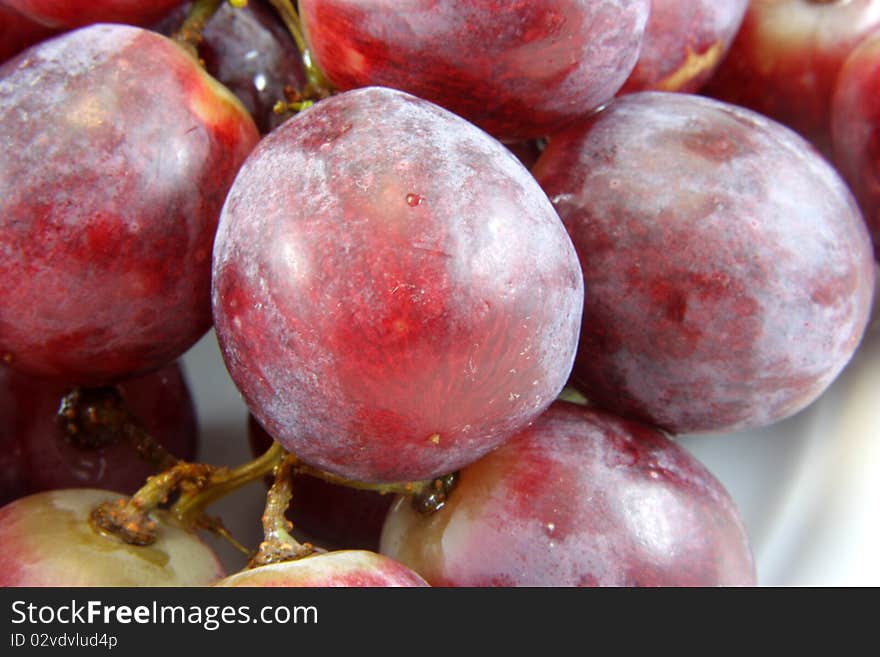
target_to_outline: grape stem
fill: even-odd
[[[272,472],[275,468],[287,455],[283,448],[275,441],[266,452],[258,458],[243,464],[233,469],[216,467],[207,485],[193,492],[184,492],[172,508],[172,513],[185,523],[194,524],[201,515],[206,507],[247,484],[259,479]]]
[[[299,559],[313,554],[316,550],[311,543],[300,543],[289,533],[293,526],[287,519],[285,515],[292,498],[292,476],[299,460],[294,455],[289,455],[276,466],[274,482],[267,494],[267,500],[262,519],[264,538],[255,556],[250,560],[248,567],[253,568],[274,563]]]
[[[287,103],[279,101],[273,110],[277,113],[283,113],[288,110],[296,112],[305,109],[315,102],[331,95],[333,91],[332,86],[313,60],[305,38],[301,20],[291,0],[269,0],[284,23],[295,42],[300,52],[306,77],[306,85],[302,91],[292,93]]]
[[[278,442],[274,442],[262,456],[234,468],[178,461],[170,468],[148,479],[145,485],[130,498],[101,504],[91,513],[91,523],[98,530],[113,534],[132,545],[150,545],[156,540],[156,524],[149,513],[168,502],[175,493],[179,496],[170,508],[171,514],[186,527],[207,529],[227,539],[238,549],[246,554],[251,552],[233,538],[218,519],[207,516],[204,512],[208,506],[245,485],[274,472],[276,481],[267,495],[267,505],[263,520],[267,547],[262,546],[253,560],[260,564],[283,560],[277,555],[286,554],[286,559],[302,557],[315,551],[311,545],[303,547],[288,535],[289,524],[284,515],[292,496],[290,481],[293,473],[310,475],[334,484],[389,494],[401,494],[413,497],[414,504],[424,512],[436,511],[441,507],[455,482],[455,474],[433,480],[401,483],[369,483],[352,481],[310,466],[284,450]]]
[[[249,558],[252,558],[254,554],[253,550],[249,549],[243,545],[228,531],[219,517],[210,516],[203,514],[197,519],[197,526],[218,536],[224,539],[228,542],[237,550]]]
[[[178,30],[170,37],[203,65],[198,52],[198,47],[202,40],[202,33],[207,23],[225,0],[195,0],[190,8],[184,21]]]
[[[190,527],[201,527],[210,530],[231,541],[233,545],[247,553],[250,552],[234,540],[218,519],[209,518],[203,514],[203,509],[216,500],[250,482],[261,478],[270,472],[285,456],[283,449],[276,443],[258,458],[233,469],[198,463],[178,462],[171,468],[147,479],[147,483],[130,498],[100,505],[91,513],[91,523],[98,530],[116,535],[127,543],[135,545],[150,545],[156,540],[156,523],[150,516],[150,512],[167,503],[174,493],[180,493],[179,497],[171,508],[171,513],[184,525]]]
[[[92,511],[90,518],[93,525],[100,530],[113,534],[130,544],[142,546],[152,544],[156,539],[156,524],[149,514],[163,503],[186,481],[197,487],[204,486],[213,468],[209,465],[181,462],[168,470],[148,478],[146,484],[131,497],[101,504]]]
[[[57,417],[67,441],[76,446],[89,447],[98,447],[113,443],[122,437],[135,449],[140,457],[151,464],[157,470],[165,470],[177,464],[179,460],[159,443],[146,429],[139,419],[131,412],[117,387],[81,388],[76,386],[62,398]]]
[[[296,474],[305,474],[332,484],[363,490],[375,491],[381,494],[394,494],[410,497],[414,508],[423,515],[429,515],[438,511],[445,505],[449,494],[456,485],[458,480],[458,473],[452,473],[430,480],[395,483],[374,483],[353,481],[318,469],[299,461],[293,466]]]
[[[557,400],[576,404],[584,406],[589,406],[590,402],[583,393],[570,385],[566,385],[558,395]]]
[[[337,477],[303,464],[294,454],[288,454],[274,469],[274,481],[267,494],[267,500],[262,520],[265,538],[247,566],[253,568],[270,564],[301,559],[320,550],[309,543],[300,543],[289,533],[294,527],[285,515],[291,504],[293,477],[303,474],[320,477],[328,482],[385,492],[396,491],[411,495],[416,508],[423,513],[435,512],[445,504],[446,497],[457,481],[457,473],[429,481],[403,484],[361,484]]]

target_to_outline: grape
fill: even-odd
[[[382,534],[381,551],[421,573],[432,586],[686,586],[755,585],[755,571],[745,531],[732,501],[718,481],[687,452],[653,429],[598,411],[559,401],[531,426],[494,452],[463,470],[443,509],[428,516],[419,514],[405,497],[396,501]]]
[[[184,0],[150,0],[146,3],[142,0],[3,0],[3,3],[35,21],[54,28],[73,28],[100,22],[114,22],[146,25],[156,20],[175,6],[181,4]]]
[[[649,0],[539,0],[508,2],[497,0],[465,0],[453,3],[386,0],[301,0],[300,11],[314,59],[333,84],[342,90],[371,85],[394,87],[442,105],[502,139],[523,139],[543,136],[611,99],[635,66],[650,7]]]
[[[0,544],[3,548],[0,558],[0,586],[207,586],[225,575],[216,556],[197,536],[179,527],[171,517],[160,511],[153,512],[152,517],[158,522],[158,539],[151,546],[136,546],[125,543],[116,537],[93,529],[88,519],[92,509],[104,502],[120,499],[119,494],[93,489],[75,489],[41,493],[20,499],[0,508]]]
[[[375,553],[362,550],[345,550],[326,553],[316,554],[300,559],[267,565],[236,573],[218,582],[215,586],[230,587],[423,587],[428,585],[418,574],[389,558]]]
[[[749,0],[652,0],[651,11],[637,65],[621,90],[620,94],[652,89],[667,91],[693,92],[698,90],[710,78],[728,50],[741,24]]]
[[[864,42],[847,58],[838,78],[832,105],[831,116],[832,136],[835,161],[859,198],[865,218],[874,238],[875,253],[880,255],[880,102],[880,29],[875,36]]]
[[[675,433],[728,431],[767,425],[794,413],[816,399],[850,359],[865,330],[875,283],[870,242],[855,202],[837,174],[806,142],[789,130],[750,111],[697,96],[644,91],[619,98],[596,117],[553,138],[533,170],[565,222],[582,262],[585,279],[584,320],[573,377],[577,387],[594,403],[622,415],[637,418]]]
[[[243,8],[234,8],[226,1],[207,23],[202,31],[198,49],[207,71],[236,95],[254,119],[261,132],[265,134],[284,121],[286,117],[273,111],[276,101],[285,101],[285,87],[300,91],[306,83],[299,51],[290,35],[270,8],[258,0],[252,0]],[[186,4],[152,27],[165,35],[172,35],[183,23],[191,4]]]
[[[751,0],[743,22],[729,53],[704,91],[713,97],[750,108],[793,128],[812,141],[824,152],[829,152],[829,122],[830,102],[836,77],[848,53],[873,30],[880,27],[880,0]]]
[[[255,127],[238,100],[206,74],[176,43],[152,32],[128,26],[96,25],[38,44],[0,67],[0,355],[9,365],[28,373],[85,385],[99,385],[155,369],[177,358],[209,328],[211,250],[220,208],[238,167],[259,137]]]
[[[520,161],[525,167],[530,169],[536,162],[543,148],[543,144],[537,140],[524,141],[507,143],[505,145]]]
[[[571,243],[545,195],[512,154],[475,127],[424,100],[390,89],[370,88],[339,94],[305,111],[267,135],[242,168],[224,206],[214,251],[214,310],[217,335],[229,371],[255,417],[284,446],[310,464],[348,478],[365,481],[402,481],[431,478],[454,470],[491,450],[543,411],[561,390],[568,376],[576,343],[582,303],[582,278]]]
[[[10,8],[0,3],[0,64],[22,50],[35,43],[54,35],[54,30],[34,22]]]
[[[129,494],[137,490],[155,469],[152,464],[138,457],[134,447],[121,436],[118,442],[94,447],[78,446],[66,436],[56,416],[63,396],[69,392],[70,387],[57,382],[35,379],[6,368],[0,368],[0,505],[24,495],[46,490],[83,487],[104,489]],[[125,403],[153,437],[175,456],[185,460],[194,459],[197,443],[197,426],[195,410],[180,367],[175,363],[153,373],[124,382],[117,387]]]
[[[330,483],[316,477],[298,473],[292,480],[293,504],[286,514],[296,528],[323,547],[356,548],[377,551],[382,526],[393,499],[392,495]],[[253,417],[249,415],[248,432],[251,445],[255,454],[262,454],[272,445],[272,439]]]

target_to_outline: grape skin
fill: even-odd
[[[854,0],[826,2],[798,0],[751,0],[742,24],[728,54],[703,92],[718,99],[749,108],[792,128],[811,141],[825,154],[830,153],[830,105],[836,79],[844,60],[857,45],[880,26],[880,0]]]
[[[5,367],[0,369],[0,506],[22,496],[41,491],[68,488],[97,488],[130,494],[142,486],[147,477],[155,472],[155,468],[138,456],[133,446],[120,435],[119,442],[99,447],[81,447],[68,444],[56,416],[62,398],[71,387],[58,382],[32,378]],[[126,405],[153,437],[176,457],[189,461],[195,458],[198,432],[195,409],[179,365],[173,364],[142,377],[127,380],[118,387]]]
[[[748,4],[748,0],[652,0],[651,11],[638,61],[635,68],[619,93],[623,94],[652,89],[665,91],[696,92],[709,80],[727,53],[740,27]]]
[[[821,394],[851,358],[866,328],[874,287],[874,270],[870,242],[857,206],[839,175],[797,134],[749,110],[687,94],[644,92],[620,97],[604,111],[552,140],[533,170],[564,221],[582,261],[585,278],[585,310],[573,381],[591,401],[620,415],[636,418],[674,433],[731,431],[769,425],[804,408]]]
[[[719,482],[690,454],[657,431],[600,411],[558,401],[535,424],[489,455],[463,470],[443,509],[426,517],[414,510],[409,499],[400,497],[387,518],[381,541],[381,552],[415,569],[433,586],[710,586],[755,585],[755,570],[745,531],[734,504]]]
[[[864,42],[849,55],[836,82],[831,112],[832,138],[835,162],[850,184],[860,202],[865,219],[874,239],[875,254],[880,256],[880,105],[877,101],[880,96],[880,32]]]
[[[49,586],[208,586],[225,575],[217,556],[194,534],[181,528],[172,518],[159,511],[151,514],[157,521],[157,542],[145,547],[130,545],[111,535],[97,532],[89,523],[89,513],[100,504],[121,498],[117,493],[92,489],[74,489],[40,493],[17,500],[0,509],[0,586],[14,587]]]
[[[582,303],[582,279],[574,252],[558,216],[526,170],[503,146],[463,120],[423,100],[389,89],[370,88],[337,95],[296,116],[266,137],[242,169],[224,207],[214,253],[214,323],[228,369],[255,417],[280,443],[311,464],[354,480],[404,481],[444,475],[488,452],[541,412],[562,389],[572,364]]]
[[[31,45],[32,45],[55,34],[55,30],[36,23],[12,9],[0,3],[0,63],[5,61]]]
[[[277,563],[246,570],[231,575],[214,585],[220,587],[424,587],[428,584],[417,574],[404,566],[385,556],[364,550],[342,550],[326,553],[318,553],[292,561]]]
[[[543,136],[608,101],[617,92],[635,66],[651,3],[647,0],[464,0],[453,3],[416,0],[404,3],[394,0],[301,0],[300,12],[315,61],[336,87],[345,90],[372,85],[395,87],[439,104],[469,120],[500,139],[517,140]]]
[[[183,2],[183,0],[4,0],[2,2],[35,21],[49,27],[70,29],[100,22],[108,22],[147,25]]]
[[[155,33],[128,26],[98,25],[71,32],[33,47],[0,67],[0,356],[13,367],[27,373],[85,385],[101,385],[161,367],[181,355],[210,327],[210,264],[214,232],[225,195],[238,167],[259,138],[255,125],[235,97],[207,75],[177,44]]]

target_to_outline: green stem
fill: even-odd
[[[268,474],[286,457],[286,451],[275,441],[266,452],[255,460],[243,464],[233,469],[223,468],[216,468],[207,484],[194,494],[184,493],[172,508],[172,513],[184,522],[194,522],[203,511],[211,504],[239,488]]]
[[[299,17],[297,12],[290,0],[270,0],[270,4],[275,8],[294,40],[301,53],[303,53],[307,50],[307,46]]]
[[[274,483],[267,493],[267,501],[262,519],[264,538],[257,553],[248,564],[250,568],[302,558],[314,553],[315,549],[310,543],[300,543],[289,533],[292,527],[285,515],[292,498],[292,477],[297,461],[295,456],[289,455],[276,467]]]
[[[583,393],[571,386],[566,386],[560,393],[557,398],[558,400],[586,406],[590,405],[589,401]]]
[[[114,534],[129,544],[138,545],[148,545],[156,541],[156,523],[148,514],[166,501],[184,482],[189,482],[197,487],[204,486],[214,467],[202,464],[181,462],[170,469],[148,478],[146,484],[131,497],[104,503],[95,508],[90,516],[92,524],[100,530]]]
[[[178,43],[193,56],[196,60],[201,61],[198,52],[198,47],[202,39],[202,33],[207,23],[220,7],[224,0],[195,0],[192,5],[183,23],[177,31],[172,35],[172,39]]]
[[[294,40],[301,54],[307,82],[299,100],[318,100],[329,96],[332,92],[332,86],[320,70],[313,60],[305,37],[300,18],[291,0],[269,0],[271,5],[275,8]]]
[[[246,556],[250,559],[254,556],[254,552],[243,545],[236,539],[232,535],[226,528],[220,518],[210,516],[203,514],[197,519],[197,526],[219,536],[227,541],[237,550]]]
[[[235,541],[219,520],[207,517],[203,512],[208,505],[239,488],[268,474],[287,455],[279,445],[275,442],[262,456],[233,469],[197,463],[179,462],[171,468],[148,479],[145,485],[131,497],[99,505],[91,514],[92,525],[100,531],[113,534],[132,545],[148,545],[156,541],[156,523],[148,514],[161,505],[166,504],[173,494],[179,492],[180,496],[171,508],[172,514],[186,526],[205,528],[229,540],[239,549],[248,554],[248,550]]]

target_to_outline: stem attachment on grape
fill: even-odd
[[[392,494],[410,496],[419,495],[433,486],[433,481],[429,480],[412,482],[388,483],[374,483],[351,480],[316,468],[297,460],[295,470],[297,474],[305,474],[332,484],[360,490],[366,490],[386,494]]]
[[[271,472],[288,455],[277,442],[273,442],[272,446],[262,455],[233,469],[215,467],[207,484],[193,492],[185,491],[171,509],[172,513],[181,521],[188,524],[194,524],[205,509],[211,504],[248,483],[260,479]]]
[[[458,480],[459,474],[456,472],[432,480],[428,486],[412,497],[412,504],[414,509],[421,515],[429,515],[440,511],[445,505],[449,495],[456,485]]]
[[[295,474],[300,475],[304,474],[324,481],[331,484],[351,488],[376,492],[384,495],[389,494],[412,497],[417,508],[422,508],[424,513],[429,513],[440,509],[445,504],[446,498],[457,482],[458,473],[449,474],[430,480],[424,480],[408,482],[399,482],[377,483],[356,481],[318,469],[299,460],[295,455],[291,454]]]
[[[68,442],[76,446],[87,448],[96,448],[111,444],[121,439],[127,440],[134,448],[140,457],[150,463],[157,470],[165,470],[177,464],[179,460],[159,443],[146,429],[137,417],[132,414],[117,387],[82,388],[78,387],[73,389],[62,398],[57,414],[57,418]]]
[[[292,476],[298,461],[295,456],[289,455],[276,467],[274,483],[267,494],[267,501],[262,520],[264,532],[264,540],[261,544],[257,553],[249,562],[248,567],[255,568],[260,566],[303,558],[315,552],[315,547],[308,543],[300,543],[289,533],[292,527],[285,515],[292,498]]]
[[[300,18],[291,0],[269,0],[284,23],[299,49],[306,77],[306,84],[302,91],[288,90],[287,95],[287,100],[277,102],[273,109],[277,114],[302,111],[317,101],[330,96],[334,92],[331,84],[320,70],[312,58],[305,36]]]
[[[224,0],[195,0],[192,5],[181,27],[172,35],[172,39],[180,45],[202,65],[203,63],[199,56],[198,47],[202,40],[202,33],[207,23],[220,7]]]
[[[177,520],[188,527],[201,527],[212,531],[229,540],[239,549],[249,554],[249,551],[232,538],[219,521],[202,515],[206,506],[246,484],[261,478],[270,472],[285,456],[284,450],[276,443],[260,457],[233,469],[197,463],[179,462],[169,469],[148,479],[145,485],[130,498],[100,505],[91,514],[92,525],[98,530],[113,534],[129,544],[138,545],[148,545],[156,541],[156,524],[149,514],[158,507],[168,503],[174,493],[179,493],[179,497],[170,510]]]
[[[558,395],[557,400],[576,404],[584,406],[589,406],[590,402],[584,394],[575,388],[569,385],[567,385]]]
[[[149,478],[144,486],[131,497],[101,504],[92,511],[90,518],[92,525],[102,531],[113,534],[130,544],[143,546],[152,544],[156,539],[156,523],[148,514],[166,502],[184,481],[198,487],[204,486],[213,468],[209,465],[181,462],[170,469]]]

